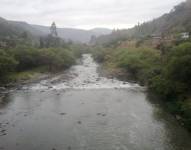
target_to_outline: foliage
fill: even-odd
[[[166,61],[160,65],[164,66],[163,67],[161,74],[152,78],[149,87],[156,93],[162,97],[163,97],[163,99],[167,101],[167,105],[170,111],[173,113],[181,115],[183,117],[181,121],[184,122],[185,126],[189,129],[191,130],[191,103],[190,99],[191,79],[191,43],[183,43],[170,50],[170,51],[166,57]]]
[[[10,72],[13,71],[17,64],[17,61],[13,58],[15,57],[13,57],[5,52],[5,51],[0,49],[0,79],[1,79]]]
[[[166,47],[164,54],[159,51],[154,49],[141,47],[137,48],[126,48],[122,49],[116,48],[117,49],[100,48],[94,49],[93,52],[94,58],[100,60],[101,59],[103,64],[116,64],[115,66],[119,68],[126,68],[128,75],[131,73],[136,80],[147,85],[150,90],[151,90],[163,99],[169,111],[176,115],[178,114],[182,117],[181,120],[187,128],[191,130],[191,98],[190,94],[191,84],[191,42],[185,42],[171,48]],[[106,66],[110,67],[109,65]]]
[[[74,64],[75,60],[73,54],[69,50],[58,48],[56,49],[50,48],[46,49],[41,49],[37,52],[39,52],[39,56],[37,57],[38,59],[39,65],[43,65],[48,66],[50,71],[54,71],[62,68],[67,68],[73,64]]]
[[[150,78],[159,72],[160,68],[160,52],[154,49],[146,48],[133,48],[131,49],[117,49],[115,53],[113,55],[113,60],[116,62],[118,66],[125,69],[129,72],[137,79],[143,83],[146,83],[149,79]]]
[[[64,41],[58,37],[55,37],[51,35],[47,35],[49,36],[41,37],[40,38],[40,48],[44,48],[55,47],[59,47],[61,45],[63,45],[61,44],[65,42]]]
[[[53,72],[63,70],[69,67],[73,64],[75,63],[75,59],[77,58],[72,50],[61,48],[46,48],[38,49],[33,47],[23,46],[16,46],[18,47],[14,48],[4,51],[6,50],[0,50],[0,82],[5,82],[9,81],[9,77],[13,79],[14,79],[14,77],[22,78],[23,76],[26,77],[30,77],[30,74],[29,76],[30,70],[34,70],[36,68],[47,68],[47,71]],[[22,72],[24,73],[17,75],[19,76],[14,76],[14,74],[19,74],[17,73]],[[25,72],[29,72],[27,75],[26,76]],[[7,75],[11,73],[13,75]]]
[[[97,62],[101,63],[105,61],[105,57],[108,51],[108,50],[100,46],[95,46],[97,47],[94,47],[89,51],[92,52],[94,58]]]
[[[104,35],[97,38],[95,43],[108,46],[115,45],[115,46],[120,42],[124,40],[130,39],[134,39],[139,40],[138,43],[137,42],[138,46],[142,41],[139,39],[147,38],[145,37],[150,37],[153,35],[163,36],[176,35],[177,33],[188,32],[191,34],[191,4],[190,0],[188,0],[174,7],[174,9],[170,12],[160,17],[148,22],[145,22],[141,24],[139,24],[132,28],[123,30],[117,30],[108,35]]]
[[[26,46],[17,46],[17,47],[10,50],[9,49],[9,53],[11,53],[19,63],[18,62],[17,69],[19,71],[30,69],[38,66],[39,64],[37,56],[38,56],[38,50],[34,48]]]
[[[156,92],[165,96],[168,98],[173,98],[182,95],[184,95],[190,92],[191,84],[191,43],[184,43],[177,46],[175,47],[171,50],[166,58],[166,61],[161,65],[165,66],[162,71],[161,75],[156,77],[152,79],[151,86]]]

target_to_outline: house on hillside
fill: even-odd
[[[137,41],[135,40],[126,40],[128,41],[123,41],[121,42],[119,47],[122,48],[132,48],[136,47],[136,45]]]
[[[170,45],[176,40],[176,36],[173,34],[168,34],[169,35],[165,35],[163,38],[163,42],[167,45]]]
[[[180,34],[181,38],[181,39],[186,40],[190,38],[189,32],[183,32]]]
[[[156,48],[161,44],[162,40],[162,36],[159,34],[153,34],[151,35],[152,41],[152,45],[155,49]]]

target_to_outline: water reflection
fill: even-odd
[[[0,109],[2,109],[8,107],[9,103],[13,100],[11,99],[9,94],[5,94],[7,95],[1,95],[0,102]]]
[[[187,130],[180,126],[180,125],[174,117],[170,114],[168,112],[165,107],[164,103],[157,97],[153,94],[151,93],[147,93],[147,100],[153,107],[153,116],[154,120],[158,121],[159,123],[163,125],[165,135],[164,137],[168,143],[166,143],[167,146],[169,142],[170,143],[171,147],[171,149],[175,150],[179,150],[180,148],[184,150],[184,149],[188,149],[191,147],[191,143],[186,141],[189,139],[190,139],[190,134]],[[183,137],[185,138],[182,138]]]

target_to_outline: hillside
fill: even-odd
[[[3,37],[12,37],[16,38],[25,32],[27,32],[30,36],[32,39],[49,34],[49,26],[31,25],[25,22],[15,21],[10,21],[3,18],[0,18],[0,36]],[[111,30],[103,28],[96,28],[91,30],[87,30],[68,28],[58,28],[57,30],[59,37],[60,37],[65,40],[71,40],[75,42],[79,42],[86,43],[90,42],[91,36],[100,36],[106,34],[110,34],[111,32]]]
[[[165,14],[162,16],[151,21],[143,23],[134,27],[130,29],[123,30],[119,30],[112,32],[112,34],[98,37],[96,42],[99,44],[109,43],[115,41],[125,40],[129,38],[142,38],[147,37],[153,35],[164,35],[164,36],[172,34],[176,34],[182,32],[191,32],[191,1],[189,0],[186,1],[174,7],[169,13]]]
[[[111,32],[111,30],[109,29],[101,28],[97,28],[90,30],[77,29],[71,28],[57,28],[57,30],[59,37],[60,37],[66,40],[71,40],[77,42],[88,43],[90,40],[92,35],[93,36],[98,36],[96,37],[103,35],[110,34]],[[48,34],[49,32],[49,27],[45,26],[36,25],[32,25],[34,28],[44,33],[44,34]]]
[[[20,34],[25,31],[24,30],[24,29],[21,28],[16,25],[15,25],[8,21],[2,18],[0,18],[0,36],[3,37],[9,37],[7,36],[12,37],[20,36],[18,35]]]
[[[44,36],[43,32],[40,31],[32,27],[30,24],[23,22],[10,21],[2,18],[0,18],[0,38],[3,39],[18,39],[26,33],[28,38],[28,40],[29,38],[31,42],[32,41],[36,43],[37,42],[39,37],[42,36]]]

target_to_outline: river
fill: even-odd
[[[90,54],[84,54],[79,63],[64,73],[37,83],[28,84],[16,90],[10,91],[4,98],[0,105],[0,150],[191,150],[191,134],[178,124],[174,117],[167,112],[163,108],[154,97],[148,95],[145,88],[139,85],[99,76],[97,72],[98,64],[95,63]]]

